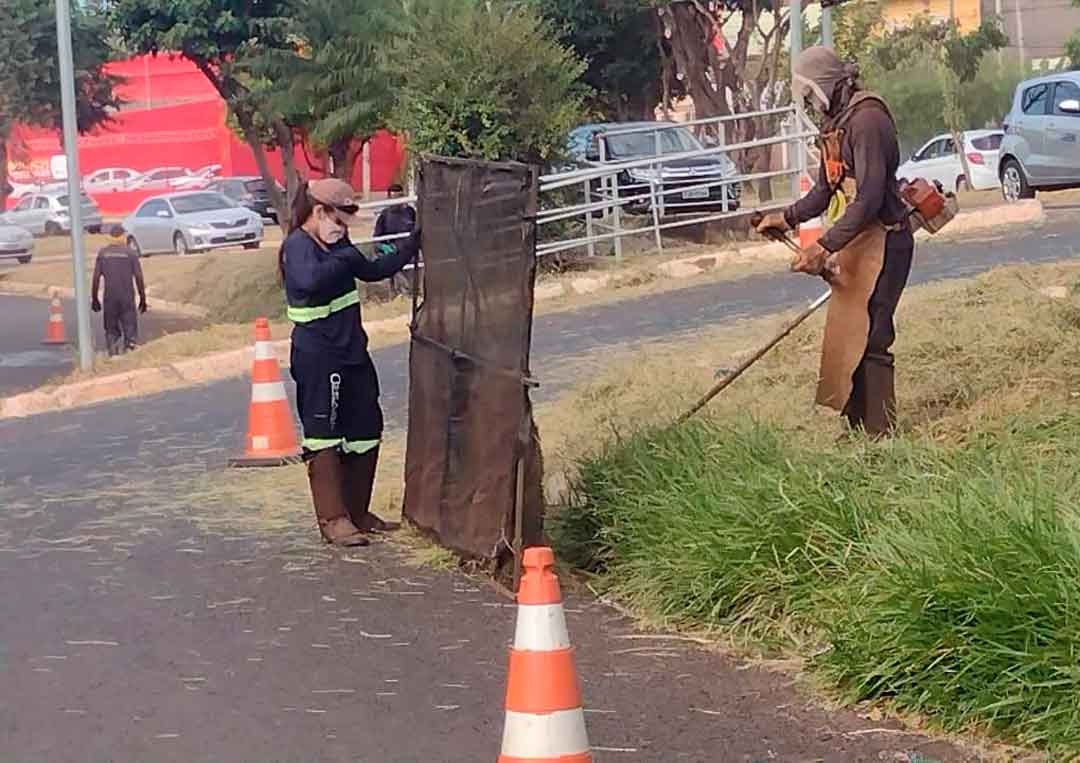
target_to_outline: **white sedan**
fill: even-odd
[[[128,235],[128,244],[141,256],[159,253],[185,254],[241,245],[246,249],[258,249],[263,237],[263,223],[258,215],[240,206],[220,193],[205,191],[165,194],[148,198],[122,223]]]
[[[911,158],[899,167],[896,174],[898,179],[913,180],[917,178],[939,182],[945,190],[950,192],[962,190],[966,186],[974,190],[987,190],[999,187],[1000,183],[997,172],[999,150],[1004,134],[1002,130],[971,130],[963,133],[964,149],[972,177],[967,180],[953,137],[948,134],[938,135],[912,154]]]
[[[26,264],[31,261],[34,251],[34,242],[33,235],[26,229],[0,221],[0,260],[9,259],[15,259],[21,264]]]

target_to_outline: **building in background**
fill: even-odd
[[[943,20],[954,17],[963,31],[973,31],[985,20],[999,18],[1011,44],[1001,53],[1004,59],[1040,67],[1056,67],[1061,61],[1065,42],[1080,26],[1080,10],[1068,0],[884,0],[883,9],[887,23],[900,26],[921,13]]]
[[[162,168],[182,168],[189,171],[219,165],[218,175],[259,175],[252,150],[229,127],[226,105],[203,75],[187,59],[145,56],[109,64],[109,71],[125,80],[117,92],[126,104],[111,123],[79,138],[79,165],[84,178],[104,168],[120,168],[145,173]],[[67,178],[59,132],[16,125],[10,147],[9,180],[16,190]],[[397,139],[382,131],[372,139],[367,168],[359,160],[349,179],[356,187],[365,187],[363,174],[368,173],[371,190],[383,191],[394,179],[403,155]],[[146,197],[161,190],[115,185],[103,192],[87,189],[106,215],[116,215],[129,213]],[[318,171],[308,166],[307,154],[302,147],[295,148],[296,165],[305,175],[318,176]],[[268,154],[272,172],[281,180],[281,161],[274,151]],[[17,194],[8,199],[10,205],[19,199]]]

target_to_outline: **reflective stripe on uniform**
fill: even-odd
[[[342,438],[309,438],[305,437],[301,444],[304,449],[310,451],[318,451],[323,450],[341,445],[343,442]]]
[[[326,318],[333,313],[360,303],[359,293],[355,290],[333,300],[329,304],[311,307],[300,307],[288,306],[287,313],[288,319],[295,323],[304,323]]]
[[[344,440],[342,448],[345,453],[356,454],[361,454],[369,452],[380,445],[380,439],[372,440],[360,440],[352,441]]]

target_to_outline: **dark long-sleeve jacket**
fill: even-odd
[[[403,204],[384,209],[377,218],[374,230],[374,237],[378,237],[411,232],[416,228],[416,211],[411,205]]]
[[[841,154],[846,176],[855,179],[857,187],[856,199],[848,204],[844,213],[826,232],[819,241],[822,247],[832,253],[848,245],[870,222],[879,221],[888,226],[902,221],[906,214],[906,208],[900,197],[896,174],[900,157],[897,135],[893,121],[885,109],[870,98],[855,106],[845,125],[845,132],[841,141]],[[786,221],[792,226],[823,214],[828,207],[833,191],[828,182],[825,170],[825,159],[823,155],[816,183],[807,195],[785,210]]]
[[[104,283],[104,302],[133,306],[136,287],[141,301],[145,302],[146,298],[144,278],[138,256],[134,251],[121,244],[109,244],[102,248],[97,255],[92,280],[92,300],[97,302],[102,279]]]
[[[361,322],[360,298],[356,286],[356,280],[372,282],[389,278],[402,269],[414,256],[416,248],[415,238],[376,245],[378,256],[370,260],[346,239],[326,251],[304,229],[296,229],[286,238],[281,251],[281,263],[290,320],[294,322],[292,341],[294,349],[301,352],[324,353],[344,363],[361,364],[370,361],[367,351],[368,339]]]

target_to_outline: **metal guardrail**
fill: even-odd
[[[581,188],[575,202],[540,209],[537,219],[538,227],[580,219],[583,234],[538,243],[537,256],[546,256],[581,248],[595,256],[598,244],[612,243],[616,259],[622,256],[622,241],[631,236],[652,235],[657,252],[663,252],[663,232],[743,216],[755,210],[771,210],[787,206],[799,196],[799,176],[807,170],[806,140],[817,136],[817,130],[793,105],[754,112],[675,123],[611,129],[598,134],[601,157],[577,168],[546,173],[539,177],[541,204],[554,193]],[[781,145],[783,166],[766,171],[707,177],[687,173],[672,183],[670,164]],[[689,151],[662,153],[661,134],[667,130],[715,127],[721,145]],[[654,134],[654,154],[634,159],[608,159],[604,154],[607,138],[646,133]],[[744,142],[726,143],[726,126],[741,120],[765,118],[784,118],[779,133]],[[743,203],[745,193],[734,194],[729,190],[752,182],[790,177],[790,194],[746,208]],[[361,203],[361,210],[379,211],[397,204],[417,202],[415,194],[406,197]],[[404,239],[404,234],[359,239],[357,245]],[[645,222],[640,225],[628,225],[624,216]],[[719,187],[719,198],[715,198],[713,189]],[[664,165],[670,166],[665,176]]]

